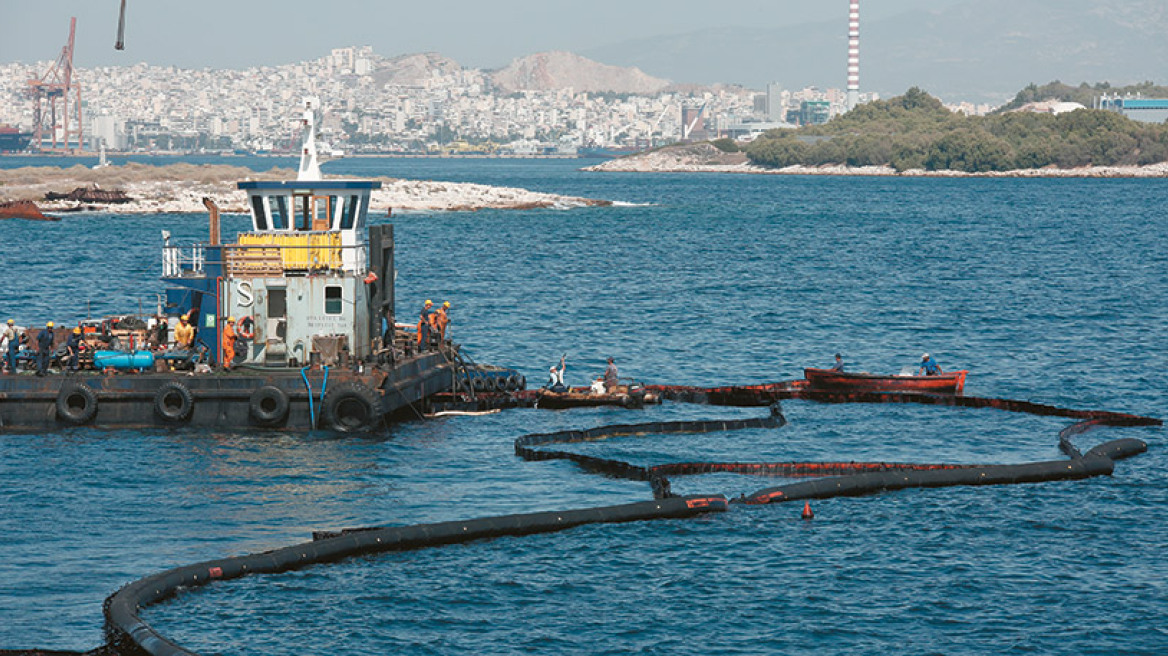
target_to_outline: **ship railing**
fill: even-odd
[[[307,243],[244,243],[241,234],[241,243],[223,245],[223,273],[228,276],[248,276],[275,277],[304,275],[331,272],[335,273],[364,274],[366,266],[366,249],[364,245],[344,246],[338,241],[323,238]]]
[[[267,243],[249,244],[245,243],[225,244],[220,247],[221,260],[208,260],[204,244],[189,247],[167,246],[163,248],[163,277],[196,277],[204,275],[208,266],[218,266],[223,275],[237,277],[273,277],[296,276],[330,272],[364,275],[367,267],[367,253],[365,244],[346,246],[334,241],[322,240],[315,242],[297,244]]]
[[[205,265],[205,256],[203,245],[197,244],[184,251],[180,246],[163,246],[163,277],[179,277],[185,275],[203,275]]]

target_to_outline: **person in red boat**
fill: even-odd
[[[923,375],[932,376],[942,374],[943,371],[939,364],[932,358],[930,354],[924,352],[918,374],[919,375]]]
[[[830,370],[834,372],[844,372],[844,365],[842,359],[841,353],[835,353],[835,364]]]

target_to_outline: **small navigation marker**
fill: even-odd
[[[809,502],[805,500],[805,505],[802,512],[801,517],[805,520],[810,520],[814,518],[814,514],[810,507]]]

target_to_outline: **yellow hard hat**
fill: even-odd
[[[54,327],[54,322],[50,321],[48,323],[47,321],[46,327],[50,328]]]
[[[443,307],[448,308],[452,305],[449,303],[451,302],[447,301],[443,303]]]
[[[81,332],[82,332],[80,328],[74,328],[72,332],[74,333],[72,334],[81,334]]]
[[[233,316],[229,316],[227,319],[227,323],[234,323],[235,321],[234,317]]]
[[[433,305],[432,300],[428,299],[425,301],[425,305]]]
[[[12,325],[14,324],[14,320],[12,319],[8,319],[7,322],[8,325]]]

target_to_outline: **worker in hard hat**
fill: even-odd
[[[46,323],[46,327],[39,332],[36,341],[37,345],[38,363],[38,367],[37,376],[45,376],[48,370],[55,337],[54,328],[54,323],[50,321]]]
[[[235,358],[235,343],[237,336],[235,330],[235,322],[234,317],[228,317],[224,328],[222,332],[222,341],[221,339],[223,358],[222,365],[225,370],[230,370]]]
[[[194,326],[190,324],[189,314],[183,314],[180,318],[180,323],[175,329],[175,337],[177,348],[184,350],[188,350],[192,348],[195,332]]]
[[[14,319],[8,319],[6,325],[0,332],[0,346],[2,350],[7,368],[8,373],[16,374],[15,360],[16,354],[18,352],[20,340],[15,328]]]
[[[432,322],[433,306],[432,300],[427,299],[419,316],[418,331],[418,351],[428,350],[429,348],[433,326]]]
[[[445,301],[432,315],[433,319],[432,323],[438,337],[438,342],[440,345],[445,344],[445,338],[447,327],[450,321],[449,312],[451,305],[449,301]]]
[[[72,330],[66,342],[66,354],[68,358],[68,370],[74,372],[78,370],[79,366],[79,358],[82,341],[82,332],[79,326]]]

